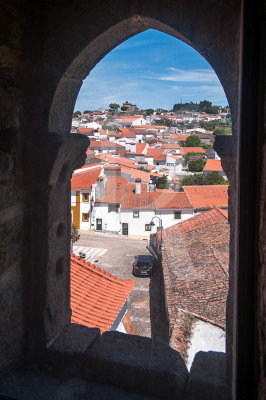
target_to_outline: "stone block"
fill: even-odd
[[[195,357],[191,368],[188,383],[186,398],[186,400],[230,400],[230,391],[226,383],[226,353],[211,352],[198,352]]]
[[[76,324],[69,324],[56,338],[48,347],[47,351],[42,356],[41,362],[46,370],[55,372],[56,375],[65,376],[63,377],[79,376],[79,371],[84,360],[84,357],[87,351],[97,339],[100,334],[100,330],[97,328],[89,328],[85,326]]]
[[[70,324],[53,342],[49,348],[53,351],[75,355],[76,354],[81,354],[85,352],[88,348],[92,346],[92,345],[100,334],[100,330],[97,328],[89,328],[85,326],[76,324]]]
[[[185,387],[188,376],[188,372],[184,362],[180,355],[166,344],[143,337],[123,334],[116,332],[105,332],[94,344],[87,353],[86,361],[82,368],[83,378],[93,381],[120,387],[150,396],[156,396],[162,398],[180,400],[184,398]]]

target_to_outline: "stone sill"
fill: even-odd
[[[100,336],[98,329],[90,329],[84,326],[74,324],[70,324],[60,336],[53,342],[42,356],[39,364],[33,368],[15,373],[0,381],[0,393],[9,397],[23,400],[60,399],[64,400],[101,399],[140,399],[151,398],[155,399],[196,400],[207,399],[224,400],[229,399],[229,391],[225,384],[225,355],[221,353],[210,352],[206,353],[201,352],[196,355],[189,375],[182,357],[177,352],[164,343],[144,337],[123,334],[116,332],[106,332]]]

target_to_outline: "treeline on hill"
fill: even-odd
[[[174,104],[173,109],[174,112],[190,111],[191,112],[205,112],[209,114],[217,114],[220,107],[216,105],[212,105],[212,102],[205,100],[204,100],[197,103],[192,102],[188,103],[178,103]]]

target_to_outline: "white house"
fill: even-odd
[[[121,208],[121,235],[128,235],[145,236],[148,238],[150,234],[156,231],[161,222],[163,228],[172,226],[193,216],[194,214],[192,206],[188,198],[184,192],[175,192],[166,190],[151,192],[145,190],[145,185],[141,184],[141,180],[136,180],[136,184],[129,187]],[[149,225],[154,217],[155,226]]]
[[[95,200],[94,207],[92,213],[91,228],[97,231],[119,233],[121,227],[120,220],[120,214],[121,204],[123,200],[126,190],[128,184],[127,179],[119,176],[115,177],[110,176],[111,177],[102,176],[97,179],[95,190]]]
[[[171,177],[176,175],[182,172],[183,164],[183,160],[181,156],[174,155],[170,154],[167,154],[166,157],[166,165],[169,172],[168,176]]]

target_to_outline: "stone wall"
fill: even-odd
[[[0,209],[1,255],[0,280],[1,370],[26,359],[25,354],[31,359],[47,346],[70,320],[69,295],[69,239],[70,205],[69,181],[72,171],[84,163],[87,140],[76,135],[69,135],[71,116],[75,101],[83,80],[100,59],[118,44],[137,33],[150,28],[157,29],[181,39],[192,46],[203,55],[215,70],[225,90],[231,108],[233,120],[233,136],[229,144],[221,140],[216,144],[218,153],[222,156],[223,167],[230,181],[231,267],[229,309],[233,310],[237,256],[238,212],[238,136],[240,84],[239,76],[241,55],[241,2],[237,0],[222,2],[206,0],[199,4],[192,0],[142,1],[100,0],[96,2],[63,0],[33,2],[29,0],[1,1],[0,27],[1,31],[0,62],[0,184],[1,196]],[[228,355],[232,354],[234,313],[230,312],[228,320]],[[262,321],[264,306],[261,296],[260,329],[264,326]],[[261,251],[261,262],[265,258]]]

